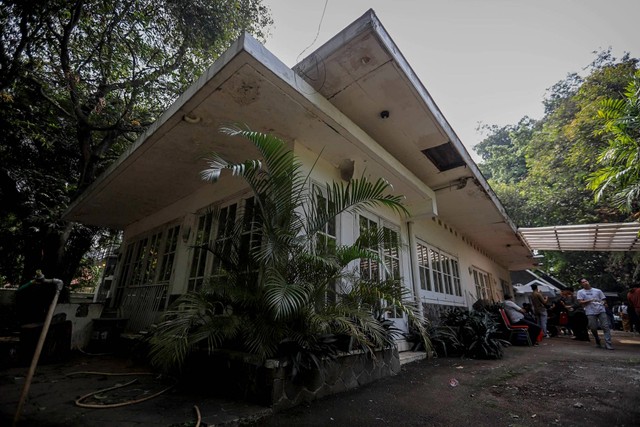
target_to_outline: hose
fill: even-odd
[[[194,408],[196,412],[197,417],[197,421],[195,427],[200,427],[201,421],[202,419],[200,411],[197,405],[194,405]]]
[[[126,387],[138,381],[137,378],[126,383],[103,389],[86,394],[75,400],[75,405],[80,407],[98,409],[115,408],[139,403],[156,397],[164,393],[174,387],[177,383],[177,381],[170,386],[156,393],[142,398],[118,403],[108,404],[96,404],[84,403],[83,400],[95,395],[120,388]],[[137,373],[113,373],[88,371],[84,372],[74,372],[66,375],[69,376],[81,374],[96,375],[120,376],[135,375],[156,375],[153,373],[147,373],[143,372]]]

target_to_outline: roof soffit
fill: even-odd
[[[517,235],[515,226],[474,162],[432,99],[371,9],[349,26],[294,67],[308,83],[321,93],[428,185],[436,191],[439,215],[463,233],[480,243],[485,229],[493,229],[500,223],[509,231],[504,246],[510,248],[521,247],[526,254],[530,256],[530,251]],[[448,142],[449,140],[465,161],[466,166],[441,172],[419,151]],[[468,181],[474,184],[466,187],[464,192],[456,190],[457,184]],[[389,118],[382,120],[379,113],[384,110],[389,110]],[[440,187],[447,191],[439,192]]]

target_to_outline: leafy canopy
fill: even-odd
[[[491,132],[477,147],[483,161],[480,167],[510,215],[519,226],[529,227],[585,223],[625,221],[629,219],[629,209],[622,209],[621,200],[631,200],[635,194],[632,186],[620,185],[624,181],[616,181],[614,177],[632,178],[637,168],[632,146],[627,143],[629,136],[637,142],[637,124],[633,124],[633,97],[623,99],[622,94],[629,91],[632,80],[638,69],[638,60],[627,55],[618,60],[612,56],[610,50],[598,54],[584,76],[573,73],[550,89],[544,102],[546,115],[535,121],[525,117],[518,124],[501,127],[484,127]],[[584,252],[557,252],[545,251],[543,260],[545,269],[567,284],[575,283],[579,277],[586,275],[605,290],[620,290],[640,277],[637,255]],[[606,185],[607,191],[602,191],[596,201],[586,183],[591,176],[592,183]],[[600,162],[618,159],[619,163],[606,163]]]
[[[244,30],[263,40],[271,21],[267,8],[258,0],[60,0],[38,1],[4,0],[0,4],[0,120],[3,132],[0,136],[0,236],[6,244],[0,245],[0,272],[17,281],[25,273],[29,278],[36,268],[69,282],[83,253],[88,250],[96,230],[63,222],[59,219],[69,203],[121,154]]]

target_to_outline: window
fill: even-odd
[[[462,296],[459,263],[455,257],[425,243],[417,242],[417,255],[420,286],[422,290],[446,294],[456,296]]]
[[[259,209],[256,205],[254,196],[244,200],[244,209],[242,213],[243,217],[243,225],[240,249],[240,257],[259,247],[262,242],[260,231],[263,223]]]
[[[441,271],[440,252],[435,249],[429,249],[430,254],[431,266],[434,280],[434,284],[435,292],[443,293],[443,281]]]
[[[133,243],[129,243],[126,248],[122,270],[119,277],[118,284],[116,292],[115,301],[116,305],[119,305],[123,296],[123,289],[126,287],[132,262],[134,249],[135,247],[135,242]]]
[[[126,246],[123,262],[118,281],[118,288],[116,298],[118,304],[123,295],[122,289],[126,287],[151,285],[168,283],[171,278],[180,229],[178,225],[171,225],[155,231],[151,234],[131,240]]]
[[[315,240],[315,250],[317,254],[334,254],[337,246],[337,218],[333,217],[325,224],[323,229],[317,232]],[[334,206],[322,195],[320,188],[316,186],[315,188],[315,192],[317,199],[317,205],[319,213],[324,214]]]
[[[366,280],[376,281],[380,281],[379,266],[376,261],[368,259],[360,259],[360,277]],[[359,228],[360,236],[372,237],[377,235],[378,223],[364,216],[359,216]],[[365,242],[364,245],[365,250],[375,256],[378,256],[378,249],[374,246],[372,242]]]
[[[163,254],[159,273],[158,282],[163,283],[167,283],[170,281],[174,263],[177,246],[180,227],[179,226],[175,226],[168,229],[163,250]]]
[[[384,225],[383,230],[383,237],[382,257],[386,270],[385,274],[387,279],[400,279],[400,266],[399,243],[399,234],[397,230],[394,230]]]
[[[219,215],[215,242],[216,248],[216,252],[219,248],[220,253],[229,253],[232,249],[232,238],[235,225],[237,210],[237,203],[221,208]],[[222,274],[222,263],[218,257],[214,257],[212,269],[211,268],[212,275],[218,275]]]
[[[473,277],[475,285],[477,299],[489,299],[490,278],[489,274],[480,270],[473,268]]]
[[[207,252],[206,245],[210,244],[212,220],[212,212],[207,212],[198,217],[197,227],[193,245],[193,250],[191,260],[191,264],[188,282],[188,290],[193,291],[198,290],[204,282],[205,271],[208,251]]]
[[[431,271],[429,261],[429,249],[424,245],[417,243],[417,255],[420,286],[421,289],[427,291],[432,291],[433,290],[431,278]]]
[[[199,289],[208,275],[219,276],[224,274],[222,262],[215,254],[230,254],[233,250],[239,251],[238,257],[241,261],[247,259],[245,255],[250,251],[260,246],[262,241],[260,231],[262,223],[259,210],[255,204],[255,198],[251,197],[244,200],[232,203],[223,207],[214,215],[215,210],[209,210],[198,217],[197,228],[193,248],[190,271],[188,282],[188,290],[193,291]],[[233,237],[240,231],[240,247],[234,247]],[[237,230],[239,215],[242,215],[242,228]]]
[[[360,215],[359,220],[359,228],[360,236],[365,238],[364,246],[367,251],[380,260],[384,268],[374,259],[360,259],[360,275],[362,279],[373,281],[378,281],[400,279],[399,231],[395,226],[385,223],[381,219],[376,220]],[[393,318],[401,318],[404,316],[394,307],[388,307],[388,317]],[[382,241],[379,248],[378,245],[379,241],[377,237],[382,231]],[[369,242],[365,241],[370,237],[372,238]]]
[[[462,296],[461,282],[460,275],[460,271],[459,264],[457,259],[452,258],[451,261],[452,268],[453,288],[455,295],[460,296]]]
[[[373,255],[381,260],[385,268],[383,270],[377,261],[360,259],[360,273],[361,277],[367,280],[377,281],[391,279],[400,279],[400,275],[399,232],[396,227],[390,224],[382,223],[382,239],[381,246],[377,248],[377,236],[379,232],[379,226],[377,221],[367,217],[360,215],[359,220],[359,228],[360,236],[371,237],[371,241],[365,243],[365,249]]]

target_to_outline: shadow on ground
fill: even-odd
[[[198,407],[203,425],[300,426],[471,426],[636,426],[640,416],[640,335],[614,331],[614,351],[599,349],[592,343],[574,341],[565,336],[547,339],[538,347],[510,347],[502,360],[491,361],[448,358],[425,360],[403,366],[401,374],[355,390],[336,395],[274,415],[269,408],[209,397],[176,387],[142,403],[109,409],[78,408],[73,401],[82,395],[130,381],[137,376],[73,374],[77,372],[149,372],[145,366],[111,356],[92,357],[76,353],[67,363],[39,366],[19,426],[195,426],[197,418],[194,406]],[[27,368],[23,367],[0,370],[0,425],[11,425]],[[132,399],[158,392],[170,385],[170,380],[140,374],[137,382],[127,389]],[[93,400],[109,399],[99,393]]]

